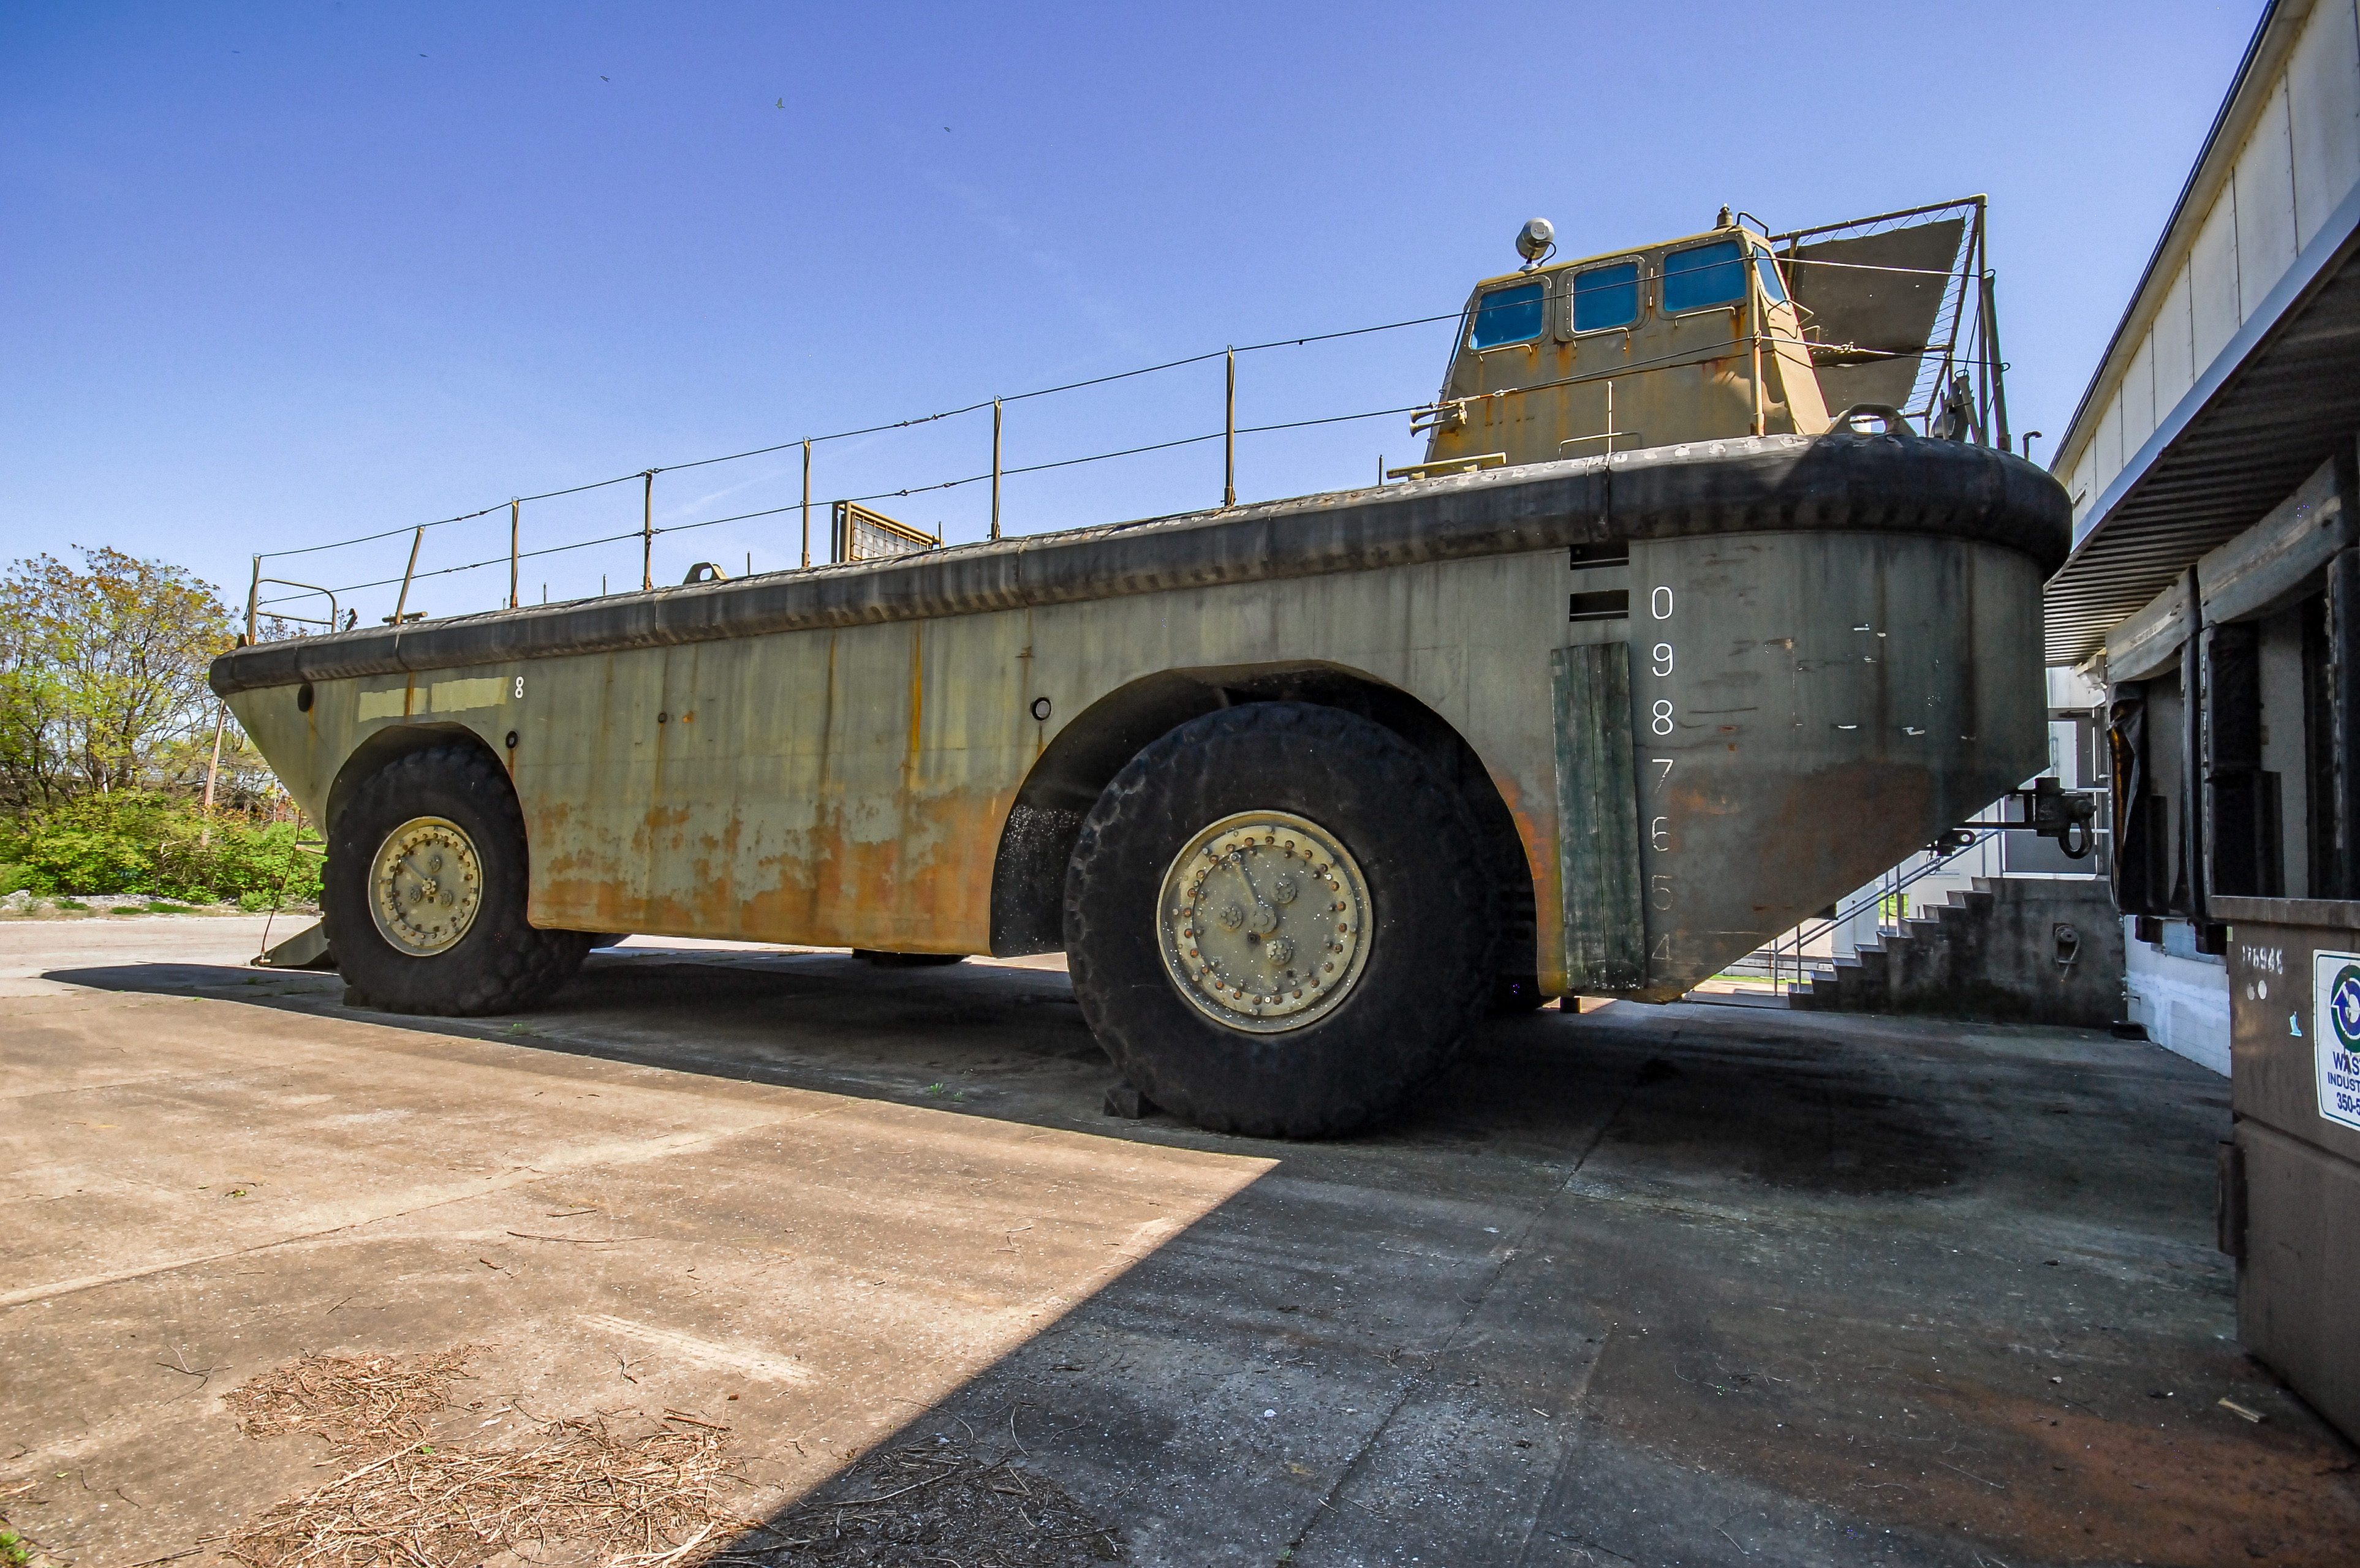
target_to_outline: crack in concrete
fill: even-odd
[[[1522,1244],[1569,1189],[1637,1090],[1635,1085],[1626,1089],[1612,1112],[1604,1117],[1564,1178],[1542,1199],[1501,1254],[1474,1298],[1459,1297],[1469,1306],[1428,1360],[1427,1367],[1414,1374],[1325,1494],[1318,1498],[1302,1528],[1288,1544],[1290,1552],[1300,1553],[1323,1519],[1322,1510],[1333,1514],[1346,1489],[1365,1471],[1374,1452],[1410,1400],[1429,1387],[1433,1374],[1480,1313],[1511,1265],[1526,1251]],[[1549,1485],[1542,1486],[1525,1523],[1516,1559],[1520,1563],[1556,1479],[1553,1472]],[[1573,1398],[1582,1398],[1605,1348],[1601,1339],[1599,1356],[1592,1358]],[[1395,1522],[1360,1504],[1373,1517]]]
[[[630,1164],[704,1150],[726,1139],[792,1121],[803,1121],[840,1112],[845,1105],[768,1116],[725,1129],[681,1133],[629,1143],[606,1143],[543,1157],[543,1163],[518,1166],[497,1175],[410,1195],[393,1206],[366,1211],[329,1225],[236,1247],[176,1257],[109,1272],[38,1285],[0,1293],[0,1308],[31,1304],[110,1285],[184,1269],[262,1253],[480,1198],[565,1173],[598,1166]]]

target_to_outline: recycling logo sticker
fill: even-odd
[[[2312,1030],[2320,1115],[2331,1121],[2360,1130],[2360,953],[2316,952],[2314,955],[2314,997]]]

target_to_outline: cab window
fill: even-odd
[[[1473,348],[1480,350],[1533,340],[1540,336],[1545,323],[1546,284],[1536,282],[1497,289],[1483,296],[1478,304],[1470,342]]]
[[[1785,303],[1788,299],[1777,267],[1770,253],[1764,251],[1755,254],[1755,263],[1765,296],[1772,303]]]
[[[1576,275],[1573,284],[1572,328],[1577,333],[1634,325],[1639,316],[1639,263],[1633,261],[1593,268]]]
[[[1664,263],[1663,310],[1668,314],[1739,303],[1745,298],[1746,286],[1743,245],[1736,240],[1715,242],[1668,254]]]

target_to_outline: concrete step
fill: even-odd
[[[1857,959],[1838,955],[1827,964],[1815,964],[1806,972],[1802,983],[1788,991],[1788,1004],[1791,1009],[1834,1011],[1840,1010],[1845,975],[1859,970]]]
[[[2049,933],[2054,924],[2068,918],[2081,930],[2109,934],[2117,928],[2103,883],[2085,887],[2016,879],[1976,878],[1970,888],[1947,890],[1941,901],[1920,904],[1896,932],[1861,949],[1857,969],[1840,968],[1828,981],[1810,985],[1811,1007],[1822,1011],[1923,1013],[1951,1017],[2069,1023],[2095,1028],[2117,1006],[2120,964],[2106,961],[2068,971],[2049,962]]]

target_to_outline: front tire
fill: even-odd
[[[392,1012],[440,1016],[475,1016],[521,1011],[542,1002],[578,970],[594,935],[535,929],[527,921],[528,854],[521,813],[507,774],[488,755],[474,747],[444,745],[399,757],[362,783],[338,815],[331,837],[322,907],[340,973],[365,1004]]]
[[[1083,824],[1067,874],[1064,926],[1075,992],[1087,1021],[1125,1077],[1161,1107],[1213,1130],[1295,1138],[1334,1137],[1387,1116],[1442,1072],[1490,999],[1499,927],[1498,898],[1472,818],[1458,794],[1399,735],[1349,713],[1304,703],[1270,702],[1225,710],[1184,724],[1144,749],[1108,787]]]

